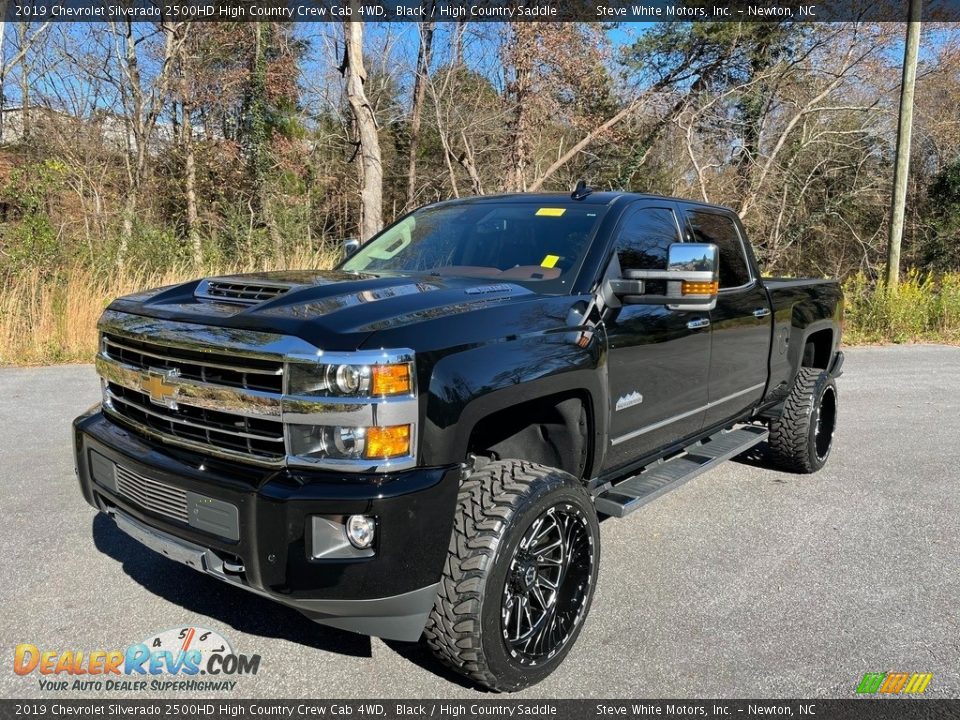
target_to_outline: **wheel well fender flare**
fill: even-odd
[[[549,358],[540,357],[532,378],[520,368],[510,373],[503,361],[497,362],[489,346],[451,355],[437,363],[432,373],[430,390],[426,402],[423,451],[426,460],[431,463],[460,462],[465,459],[473,433],[479,423],[496,413],[530,401],[563,396],[576,396],[583,402],[590,427],[588,473],[592,473],[599,466],[607,432],[608,391],[606,385],[606,374],[600,370],[605,358],[599,347],[584,349],[568,345],[558,345],[564,352]],[[470,383],[465,383],[460,370],[468,364]],[[456,395],[450,393],[451,388],[456,388]]]

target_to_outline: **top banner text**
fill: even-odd
[[[5,18],[9,21],[64,22],[239,22],[252,21],[327,22],[361,21],[384,22],[673,22],[696,21],[771,22],[906,21],[908,0],[820,0],[772,2],[768,0],[720,0],[705,2],[696,0],[170,0],[7,0]],[[960,0],[927,0],[923,5],[922,20],[927,21],[960,22]]]

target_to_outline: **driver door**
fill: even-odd
[[[701,429],[707,404],[711,343],[708,311],[671,310],[664,305],[625,305],[609,311],[604,321],[608,339],[608,374],[610,405],[609,442],[602,471],[615,470],[674,442],[695,434]],[[620,270],[666,270],[669,244],[683,242],[676,210],[668,201],[639,201],[626,210],[614,234],[615,256],[612,262],[619,262]],[[647,292],[660,294],[663,290],[650,281]]]

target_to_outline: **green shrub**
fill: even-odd
[[[64,183],[65,166],[60,162],[48,160],[43,162],[28,164],[13,170],[6,183],[0,186],[0,201],[10,206],[11,221],[0,225],[0,257],[2,261],[0,268],[4,273],[13,274],[38,269],[45,273],[58,266],[64,260],[62,243],[49,211],[51,198],[61,191]]]

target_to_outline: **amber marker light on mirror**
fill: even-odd
[[[683,281],[681,291],[683,295],[713,295],[718,293],[718,281],[708,282],[699,282]]]
[[[371,394],[375,396],[387,395],[408,394],[412,392],[412,381],[409,363],[402,364],[376,365],[371,368]]]
[[[406,456],[410,454],[411,431],[410,425],[395,425],[397,426],[371,427],[367,429],[364,456],[369,459],[383,459]]]

